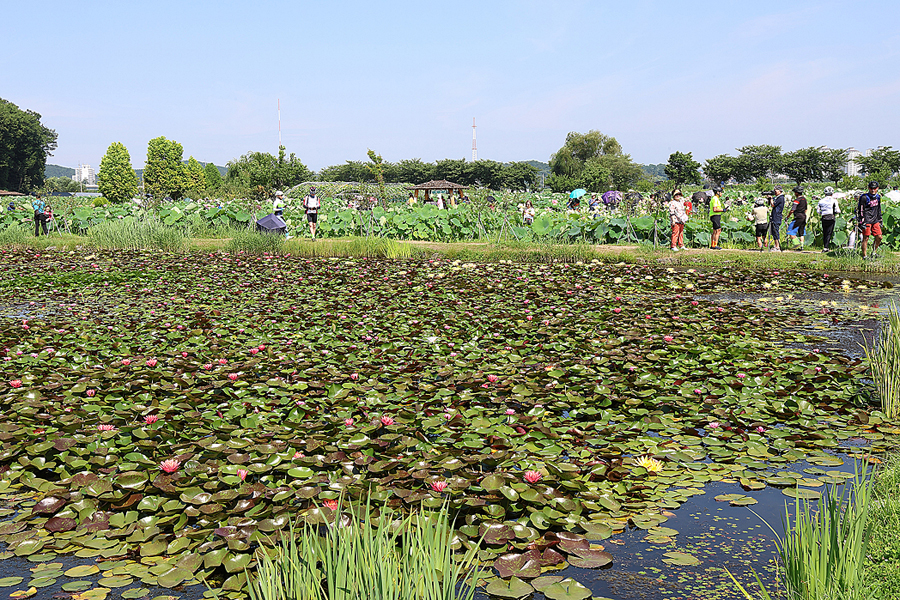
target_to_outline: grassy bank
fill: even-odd
[[[874,598],[886,600],[900,599],[900,520],[900,455],[895,454],[887,458],[875,474],[872,499],[869,517],[870,537],[864,578],[868,589],[872,591]]]
[[[393,258],[438,257],[468,261],[571,262],[597,260],[607,263],[649,264],[682,267],[706,268],[723,267],[745,269],[793,269],[900,274],[900,261],[897,254],[882,250],[878,259],[864,261],[857,253],[841,250],[827,254],[815,251],[772,253],[733,248],[716,251],[705,249],[689,249],[677,252],[645,245],[613,245],[557,244],[508,241],[497,243],[490,241],[447,243],[412,241],[405,242],[384,238],[328,238],[314,241],[302,238],[288,240],[248,232],[229,238],[186,237],[182,243],[174,244],[168,239],[164,245],[157,244],[152,237],[131,243],[157,249],[212,252],[281,253],[312,257],[341,256],[363,256]],[[37,238],[28,234],[8,229],[0,233],[0,247],[25,247],[37,250],[72,250],[80,248],[123,248],[122,241],[111,235],[80,236],[55,233],[50,236]]]

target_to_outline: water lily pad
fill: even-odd
[[[550,600],[585,600],[591,597],[592,595],[589,589],[580,583],[570,578],[568,578],[559,582],[553,583],[545,587],[540,591]]]
[[[786,488],[782,490],[783,495],[793,498],[811,500],[817,499],[821,497],[822,493],[819,491],[807,488]]]
[[[68,577],[77,578],[84,577],[96,574],[100,572],[100,568],[96,565],[80,565],[69,569],[64,573]]]
[[[127,586],[134,582],[134,578],[127,576],[113,576],[111,577],[106,577],[102,578],[98,581],[99,585],[109,588],[118,588]]]
[[[531,585],[513,576],[510,580],[497,579],[488,584],[485,590],[488,595],[515,600],[526,597],[531,594],[534,590]]]
[[[79,592],[87,590],[93,586],[93,582],[88,580],[82,580],[78,581],[73,581],[62,584],[61,589],[68,592]]]
[[[23,577],[13,576],[6,577],[0,578],[0,587],[10,587],[15,586],[21,583],[24,579]]]
[[[683,552],[674,551],[670,552],[665,552],[663,562],[668,564],[682,566],[694,566],[700,564],[700,560],[693,556]]]

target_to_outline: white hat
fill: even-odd
[[[279,190],[274,192],[274,196],[279,197],[284,195],[282,191]]]

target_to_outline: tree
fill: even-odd
[[[206,177],[203,168],[192,155],[184,169],[184,184],[183,195],[189,198],[196,200],[204,196],[206,191]]]
[[[465,159],[443,159],[435,163],[433,174],[434,179],[439,180],[445,180],[466,185],[470,185],[474,183],[469,177],[470,173],[466,163]]]
[[[16,104],[0,98],[0,189],[28,193],[43,185],[47,158],[57,146],[57,133],[41,124],[41,114],[28,110],[21,110]]]
[[[604,192],[610,189],[612,178],[611,172],[602,162],[597,156],[588,160],[584,166],[578,181],[578,186],[585,189],[590,192]]]
[[[602,155],[599,159],[600,164],[609,170],[611,179],[612,188],[618,190],[626,190],[633,189],[639,181],[646,179],[646,176],[642,168],[631,160],[630,156],[626,154],[616,154],[614,155]]]
[[[473,183],[494,190],[499,190],[504,187],[503,168],[503,164],[492,160],[480,159],[468,164],[469,177],[470,181],[464,183],[471,184]]]
[[[367,149],[367,154],[369,162],[366,166],[369,173],[373,175],[378,186],[378,192],[382,205],[386,208],[387,196],[384,175],[384,162],[382,156],[377,154],[372,149]]]
[[[526,162],[513,162],[503,166],[503,185],[511,190],[522,191],[533,188],[537,182],[538,168]]]
[[[347,161],[342,165],[335,165],[326,167],[321,170],[319,174],[319,179],[323,181],[360,182],[368,181],[369,177],[369,173],[364,164],[359,161]]]
[[[185,187],[184,168],[182,162],[183,146],[173,140],[167,140],[164,136],[150,140],[148,145],[147,158],[143,174],[145,191],[158,201],[168,196],[178,200],[182,195]]]
[[[818,181],[824,180],[825,151],[814,147],[809,147],[785,153],[782,158],[780,170],[799,185],[805,182]]]
[[[607,136],[596,130],[592,130],[585,134],[570,132],[567,136],[565,145],[550,157],[550,167],[553,177],[549,185],[555,190],[565,183],[581,183],[583,172],[590,161],[593,166],[586,180],[597,186],[601,167],[609,173],[609,185],[617,189],[632,189],[637,182],[646,177],[641,167],[633,162],[628,154],[624,153],[621,144],[613,137]]]
[[[860,171],[867,176],[881,180],[886,181],[891,178],[893,174],[900,170],[900,151],[893,150],[891,146],[886,146],[873,150],[869,156],[861,156],[854,159],[860,167]]]
[[[844,176],[847,163],[848,153],[846,149],[830,149],[825,152],[823,168],[823,174],[827,180],[837,183]]]
[[[720,184],[732,178],[736,170],[737,159],[726,154],[722,154],[706,160],[703,169],[704,175],[712,182],[716,184]]]
[[[414,184],[420,184],[433,179],[433,175],[434,167],[430,164],[424,163],[418,158],[413,159],[401,160],[398,165],[398,178],[399,182]]]
[[[216,190],[222,185],[222,177],[218,168],[212,163],[207,163],[204,167],[203,171],[207,189],[211,192]]]
[[[49,194],[55,192],[76,192],[80,191],[81,187],[78,182],[68,177],[59,176],[46,179],[41,189],[42,194]]]
[[[739,181],[748,183],[761,178],[780,172],[782,160],[781,147],[772,145],[750,145],[738,149],[740,155],[733,165],[734,169],[732,176]]]
[[[97,179],[99,190],[103,196],[111,202],[116,203],[128,202],[138,193],[137,178],[127,148],[121,142],[113,142],[108,148],[100,163]]]
[[[691,152],[685,153],[677,151],[671,154],[665,167],[665,174],[669,179],[674,181],[676,186],[680,186],[686,183],[697,184],[701,183],[701,176],[699,172],[701,164],[693,160]]]
[[[285,158],[285,148],[280,146],[278,158],[268,153],[258,152],[250,152],[235,160],[229,161],[226,182],[240,185],[246,193],[258,200],[269,198],[275,189],[285,189],[312,179],[313,175],[303,163],[292,153],[289,158]]]
[[[273,179],[274,185],[281,189],[287,189],[305,181],[310,181],[313,177],[313,173],[292,153],[286,158],[286,150],[284,146],[280,146]]]

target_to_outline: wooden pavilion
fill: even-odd
[[[434,180],[406,188],[413,192],[416,199],[419,199],[419,191],[424,191],[424,201],[429,201],[431,192],[440,191],[446,191],[450,195],[457,193],[461,199],[464,197],[463,191],[468,188],[466,186],[444,180]]]

